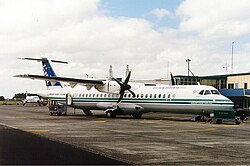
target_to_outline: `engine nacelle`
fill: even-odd
[[[140,106],[135,104],[129,103],[120,103],[118,107],[116,104],[117,103],[111,103],[99,102],[101,103],[97,103],[97,107],[104,110],[108,110],[112,109],[114,111],[118,114],[133,114],[138,112],[142,112],[143,111],[143,107]]]
[[[98,91],[106,93],[119,94],[120,90],[120,86],[117,82],[113,81],[105,81],[104,85],[96,85],[95,87]]]
[[[119,109],[121,109],[122,113],[125,114],[132,114],[137,112],[141,112],[143,111],[143,107],[140,106],[135,104],[127,103],[121,103],[120,102]]]

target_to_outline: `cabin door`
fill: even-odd
[[[68,106],[73,104],[73,99],[71,94],[67,93],[66,96],[66,105],[68,105]]]

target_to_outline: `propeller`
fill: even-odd
[[[118,80],[116,78],[112,78],[120,85],[121,89],[119,93],[120,93],[120,96],[117,102],[117,103],[121,103],[120,102],[123,98],[124,94],[126,90],[130,92],[133,96],[134,97],[136,96],[134,92],[130,90],[131,88],[131,87],[128,83],[131,75],[131,71],[130,70],[124,82],[122,83]]]
[[[174,78],[171,72],[170,71],[172,85],[176,85],[176,83]]]

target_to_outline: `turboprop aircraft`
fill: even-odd
[[[161,112],[174,113],[189,114],[208,115],[216,109],[228,109],[234,106],[233,102],[224,96],[220,94],[218,90],[211,86],[199,85],[176,85],[172,75],[171,74],[172,81],[172,85],[161,85],[155,84],[146,85],[148,84],[129,82],[132,71],[129,71],[124,82],[122,82],[115,78],[108,80],[104,80],[86,79],[66,77],[58,77],[54,75],[37,75],[31,74],[15,75],[14,77],[28,78],[33,79],[44,80],[53,86],[61,82],[65,82],[69,83],[70,87],[64,87],[37,92],[38,95],[63,104],[76,108],[82,109],[87,114],[91,115],[91,110],[103,110],[108,118],[116,117],[119,114],[126,114],[131,115],[135,118],[141,118],[142,114],[150,112]]]

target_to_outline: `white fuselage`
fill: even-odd
[[[133,97],[129,92],[126,92],[120,104],[122,106],[128,110],[128,113],[133,113],[135,107],[141,107],[144,113],[149,112],[162,112],[177,113],[200,114],[208,114],[212,112],[216,109],[228,109],[233,107],[233,102],[224,96],[220,94],[213,92],[218,92],[216,89],[210,86],[198,85],[188,85],[174,86],[164,85],[148,86],[144,86],[144,84],[133,84],[132,89],[136,96],[137,97]],[[79,108],[85,110],[105,110],[109,108],[115,107],[117,101],[119,97],[119,94],[105,93],[98,91],[94,86],[89,90],[85,87],[81,86],[77,86],[74,88],[69,88],[71,87],[49,90],[44,91],[37,93],[40,95],[54,101],[64,104],[66,103],[66,94],[70,94],[72,102],[72,107]],[[210,94],[206,94],[205,91],[210,92]],[[204,89],[203,93],[200,92]]]

